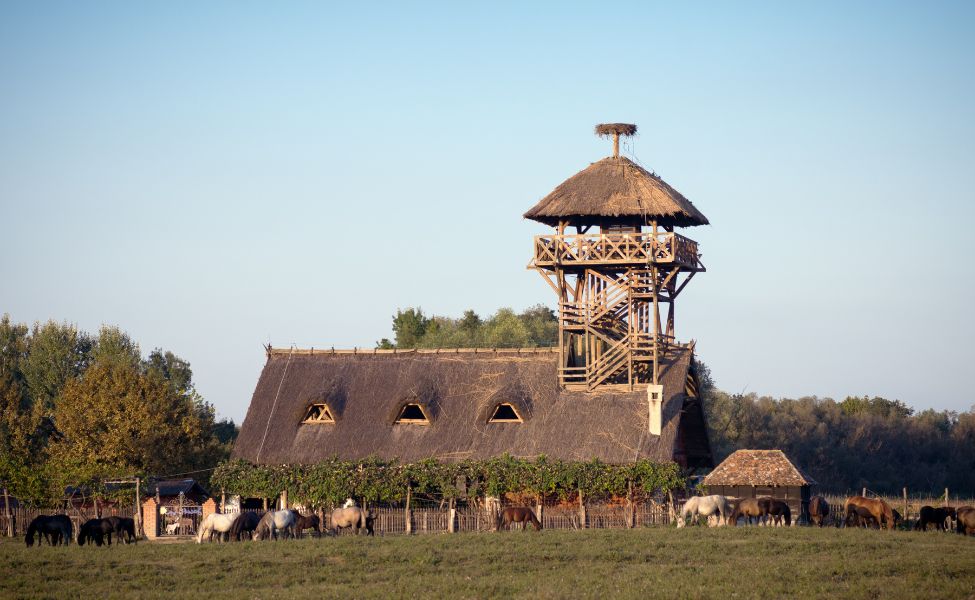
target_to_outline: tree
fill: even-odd
[[[22,371],[28,387],[32,404],[38,405],[40,411],[50,414],[66,382],[82,373],[91,360],[94,342],[86,333],[80,331],[73,325],[51,321],[42,325],[35,323],[28,343],[27,354],[22,364]]]
[[[146,474],[188,470],[199,466],[206,461],[205,451],[212,446],[212,427],[189,396],[176,391],[168,381],[155,372],[144,373],[134,365],[105,356],[91,365],[81,377],[68,381],[53,416],[61,437],[50,444],[51,460],[68,481],[79,482],[134,473]]]
[[[430,321],[424,315],[421,308],[409,308],[405,310],[397,310],[397,314],[393,318],[393,329],[395,334],[396,344],[396,348],[414,348],[418,346],[428,327]]]

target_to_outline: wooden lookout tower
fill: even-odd
[[[542,274],[558,296],[560,336],[558,379],[563,388],[591,391],[603,388],[647,389],[651,402],[662,397],[660,369],[669,356],[689,347],[678,343],[675,336],[675,301],[695,273],[704,271],[696,242],[675,232],[677,228],[709,224],[706,218],[693,204],[654,173],[619,155],[619,138],[635,135],[636,125],[619,123],[596,125],[595,134],[613,139],[613,155],[596,162],[562,183],[523,216],[556,228],[554,234],[535,236],[533,257],[529,266]]]

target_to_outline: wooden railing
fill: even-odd
[[[538,266],[585,264],[678,264],[691,268],[698,267],[698,246],[696,242],[678,234],[670,232],[657,233],[642,232],[636,233],[558,235],[535,235],[533,265]]]

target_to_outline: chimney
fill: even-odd
[[[647,391],[648,405],[648,424],[649,434],[660,436],[662,427],[662,413],[663,385],[648,385]]]

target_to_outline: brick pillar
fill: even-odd
[[[143,503],[142,508],[143,527],[146,538],[150,540],[155,539],[159,536],[159,508],[155,499],[151,497]]]
[[[202,507],[202,511],[201,522],[206,519],[208,515],[218,513],[217,506],[216,502],[212,497],[203,503]]]

